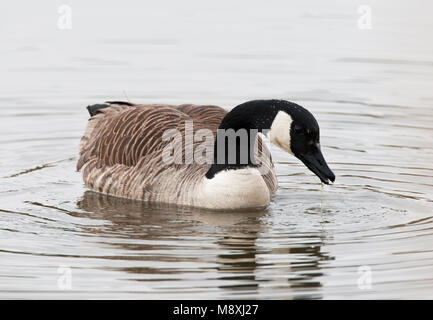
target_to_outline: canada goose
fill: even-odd
[[[334,181],[335,177],[323,157],[320,148],[318,123],[310,112],[297,104],[283,100],[255,100],[240,104],[229,112],[217,106],[148,104],[143,105],[115,101],[87,107],[91,116],[84,134],[80,142],[80,155],[77,165],[77,171],[81,170],[85,185],[96,191],[117,196],[147,201],[215,209],[235,209],[268,206],[271,196],[277,190],[277,179],[269,151],[258,132],[267,136],[270,141],[299,159],[326,184]],[[180,161],[166,161],[165,157],[174,153],[166,151],[170,145],[180,150],[195,150],[203,147],[202,140],[185,139],[189,131],[196,133],[210,131],[213,135],[213,154],[209,163],[191,161],[184,152],[180,152]],[[223,134],[231,130],[236,133],[242,129],[248,133],[246,142],[237,136],[231,141]],[[171,129],[180,134],[180,142],[175,135],[164,137],[165,133]],[[229,151],[235,149],[234,159]],[[188,121],[192,123],[193,128],[188,128]],[[269,155],[259,159],[259,154]],[[247,157],[241,158],[246,151]]]

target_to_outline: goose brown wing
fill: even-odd
[[[163,149],[166,143],[162,140],[162,136],[165,130],[177,128],[179,123],[183,122],[189,118],[185,113],[180,112],[173,107],[165,105],[136,105],[132,106],[114,106],[100,110],[96,115],[90,118],[86,131],[81,140],[80,149],[80,157],[77,167],[78,171],[90,158],[97,158],[102,164],[110,166],[117,164],[125,165],[130,167],[136,165],[141,157],[157,152]]]
[[[189,116],[194,123],[194,129],[207,128],[211,130],[214,136],[222,120],[228,112],[226,110],[220,107],[212,105],[202,105],[184,104],[176,107],[176,109]]]

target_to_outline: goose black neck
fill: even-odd
[[[220,125],[215,139],[214,148],[213,163],[206,174],[207,179],[211,179],[220,171],[232,169],[240,169],[248,167],[257,167],[254,158],[254,144],[257,133],[270,129],[273,121],[278,112],[282,110],[290,114],[294,106],[299,107],[295,104],[284,100],[254,100],[239,105],[231,110],[223,119]]]

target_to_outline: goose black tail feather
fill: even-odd
[[[99,104],[91,105],[87,106],[90,116],[93,116],[98,113],[98,110],[103,109],[109,107],[114,104],[117,105],[122,105],[133,106],[134,104],[129,102],[119,101],[106,101],[106,104]]]
[[[106,101],[106,103],[111,104],[121,105],[134,106],[134,104],[129,102],[123,101]]]
[[[94,116],[98,111],[98,110],[106,108],[111,106],[108,104],[93,104],[95,105],[91,105],[87,106],[87,109],[90,115],[90,116]]]

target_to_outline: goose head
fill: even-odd
[[[300,106],[291,103],[282,105],[284,106],[278,110],[273,120],[267,135],[270,141],[285,151],[295,156],[324,183],[328,184],[335,181],[335,176],[325,160],[321,150],[320,139],[320,131],[319,126],[314,116],[306,109]]]
[[[249,131],[254,130],[265,133],[271,142],[287,152],[295,156],[324,183],[328,184],[335,181],[335,176],[327,164],[321,151],[319,126],[314,116],[306,109],[292,102],[281,100],[254,100],[239,105],[231,110],[222,121],[219,128],[224,130],[231,129],[237,130],[241,129],[245,129]],[[207,178],[212,178],[218,171],[244,168],[250,166],[254,167],[254,161],[250,158],[247,164],[238,162],[233,164],[223,163],[217,163],[218,145],[219,139],[217,134],[214,151],[214,163],[211,167],[206,175]]]

